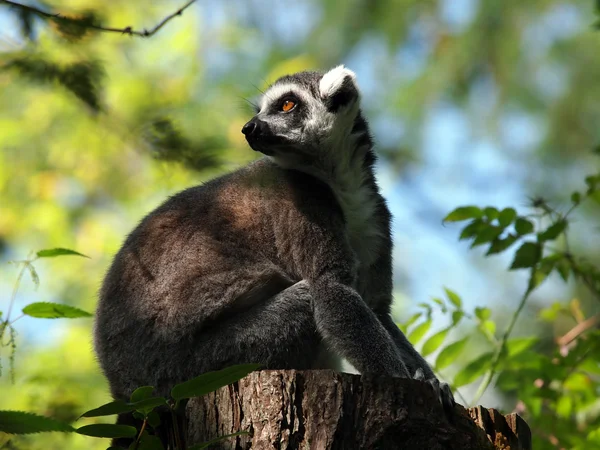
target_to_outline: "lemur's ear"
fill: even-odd
[[[334,112],[343,107],[351,104],[359,98],[359,92],[355,81],[356,76],[354,72],[341,65],[332,69],[323,75],[319,85],[319,89],[321,97],[329,110]]]

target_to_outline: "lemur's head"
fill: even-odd
[[[364,137],[368,132],[366,124],[360,113],[360,94],[355,79],[355,74],[343,66],[339,66],[324,74],[316,72],[301,72],[281,77],[270,86],[261,98],[257,114],[241,129],[252,149],[273,157],[277,162],[285,166],[310,165],[341,156],[330,154],[341,151],[353,152],[357,145],[366,145]],[[364,141],[359,143],[361,135]]]

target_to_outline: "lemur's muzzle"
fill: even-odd
[[[245,136],[247,141],[254,150],[266,153],[265,151],[273,137],[270,129],[267,123],[255,117],[244,125],[241,131]]]
[[[241,131],[247,138],[256,137],[260,136],[264,131],[267,125],[262,121],[254,117],[253,119],[246,123],[243,127]]]

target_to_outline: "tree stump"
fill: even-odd
[[[347,450],[360,449],[461,450],[482,449],[531,450],[531,437],[527,425],[516,415],[509,415],[507,419],[496,411],[477,407],[468,411],[458,404],[450,420],[446,416],[434,392],[427,383],[408,379],[395,379],[339,373],[327,370],[301,371],[268,371],[254,372],[238,382],[200,398],[194,398],[188,403],[186,412],[188,445],[199,444],[234,432],[245,431],[250,434],[233,437],[212,445],[208,449],[235,450],[247,449],[258,450],[276,449],[287,450],[304,449],[317,450],[334,449]]]

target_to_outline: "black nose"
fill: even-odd
[[[256,132],[256,128],[257,130],[257,125],[255,121],[251,120],[244,125],[241,131],[245,136],[249,136]]]

